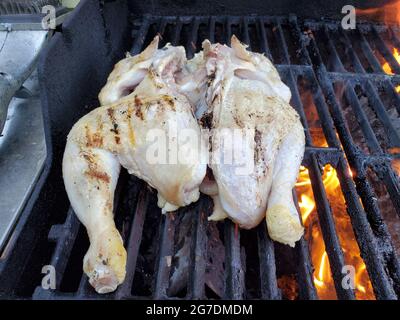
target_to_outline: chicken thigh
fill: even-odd
[[[168,46],[158,50],[158,37],[140,55],[126,58],[116,65],[99,97],[102,106],[92,111],[80,119],[73,127],[69,133],[63,160],[63,175],[67,193],[76,214],[87,230],[91,246],[85,256],[83,268],[95,290],[100,293],[112,292],[125,278],[126,253],[121,236],[115,226],[113,218],[113,199],[121,164],[130,173],[142,179],[158,191],[158,204],[164,211],[171,211],[199,200],[199,187],[206,173],[206,157],[200,153],[206,149],[200,134],[200,128],[194,116],[189,100],[177,90],[175,83],[175,73],[182,69],[186,61],[185,51],[183,47]]]
[[[211,164],[213,179],[205,179],[200,190],[214,198],[214,211],[209,220],[220,220],[228,217],[245,229],[254,228],[265,216],[269,234],[272,239],[291,246],[303,235],[303,229],[292,196],[292,189],[295,184],[304,152],[305,144],[304,130],[297,113],[289,104],[291,96],[289,88],[281,81],[278,73],[270,61],[263,55],[251,52],[233,35],[230,47],[219,44],[212,44],[207,40],[203,42],[204,65],[209,80],[205,95],[206,108],[199,99],[196,115],[200,118],[200,122],[212,129],[211,138]]]

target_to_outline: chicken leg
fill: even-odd
[[[83,268],[85,273],[89,276],[89,281],[98,293],[107,293],[115,290],[118,284],[124,280],[125,275],[126,252],[123,246],[122,238],[115,226],[113,218],[113,203],[114,193],[120,170],[120,165],[117,157],[108,151],[90,146],[82,150],[76,143],[68,143],[65,152],[63,163],[64,180],[72,206],[79,219],[86,228],[90,242],[90,247],[84,258]]]
[[[296,241],[300,239],[304,231],[299,219],[299,215],[293,200],[292,189],[294,188],[298,175],[298,169],[301,164],[305,147],[304,142],[304,130],[299,122],[292,127],[290,132],[284,137],[275,161],[271,190],[268,198],[268,202],[266,214],[267,228],[271,239],[294,247]]]

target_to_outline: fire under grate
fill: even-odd
[[[234,33],[254,51],[263,52],[274,62],[284,82],[290,87],[292,94],[291,104],[299,113],[306,132],[306,149],[303,165],[309,172],[318,218],[338,299],[356,299],[355,291],[342,287],[343,269],[346,263],[323,182],[321,168],[328,164],[335,168],[356,239],[377,299],[398,299],[400,295],[400,266],[392,239],[367,172],[372,171],[385,187],[396,212],[400,217],[400,191],[399,178],[392,166],[392,161],[400,157],[399,127],[396,121],[400,113],[400,98],[395,90],[400,81],[400,66],[392,57],[390,45],[400,48],[396,29],[386,26],[366,24],[359,25],[357,30],[345,31],[335,22],[298,21],[296,16],[282,17],[255,16],[237,17],[146,16],[132,19],[132,54],[138,53],[158,33],[162,38],[161,46],[168,42],[185,47],[189,58],[201,48],[201,42],[205,39],[229,44],[230,36]],[[308,241],[303,237],[293,249],[273,242],[267,236],[265,222],[251,231],[237,230],[232,222],[210,223],[206,219],[212,209],[212,201],[203,195],[199,202],[172,214],[162,215],[156,206],[155,193],[142,182],[126,173],[121,175],[115,200],[116,224],[122,235],[128,254],[126,280],[113,294],[99,295],[94,292],[82,271],[82,260],[88,246],[88,240],[84,230],[71,208],[64,223],[53,225],[47,238],[55,249],[49,264],[56,268],[57,290],[46,290],[38,285],[33,295],[33,299],[142,299],[146,298],[167,299],[288,299],[278,278],[286,273],[293,275],[297,299],[318,299]],[[309,94],[315,106],[318,121],[310,121],[299,79],[308,83]],[[318,145],[314,136],[316,122],[328,146]],[[382,68],[384,61],[388,62],[394,74],[389,77]],[[346,113],[347,109],[353,113],[356,123],[349,123]],[[382,93],[391,97],[390,107],[381,100]],[[374,120],[367,114],[364,100],[368,101]]]

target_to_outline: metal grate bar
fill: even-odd
[[[322,91],[318,85],[314,90],[313,95],[314,102],[317,110],[319,119],[320,119],[323,132],[327,142],[330,147],[340,149],[340,142],[338,141],[337,134],[334,128],[334,124],[325,101]],[[318,83],[313,74],[312,74],[311,79],[312,83]]]
[[[251,50],[251,43],[250,39],[248,26],[249,22],[249,19],[247,17],[243,17],[243,21],[242,23],[243,27],[242,36],[242,42],[243,42],[249,45],[249,50]]]
[[[199,18],[195,17],[194,16],[192,22],[190,38],[188,40],[186,47],[187,54],[189,59],[193,57],[195,52],[196,52],[196,49],[198,50],[200,48],[197,48],[196,47],[198,31],[200,23],[200,22]]]
[[[300,57],[301,63],[305,64],[306,65],[311,65],[311,61],[305,42],[305,35],[301,33],[300,28],[297,21],[297,17],[294,15],[290,15],[289,18],[289,23],[292,29],[294,35],[296,39],[298,39],[300,47]]]
[[[145,217],[149,201],[149,195],[147,189],[142,189],[142,190],[138,197],[136,210],[135,211],[130,233],[129,238],[127,242],[126,248],[127,254],[127,264],[125,281],[119,286],[116,292],[116,298],[122,298],[131,295],[132,285],[135,273],[137,259],[141,242]]]
[[[77,291],[77,296],[81,296],[84,297],[92,295],[94,291],[94,289],[90,286],[88,277],[84,274],[83,274],[81,278],[81,279],[78,290]]]
[[[135,55],[139,53],[140,52],[145,40],[146,36],[148,32],[149,26],[149,20],[146,18],[144,18],[142,23],[137,35],[136,36],[132,47],[130,53],[133,55]]]
[[[158,261],[158,265],[155,277],[156,277],[155,284],[154,295],[154,299],[167,299],[167,291],[169,283],[169,277],[173,254],[174,256],[174,241],[175,225],[173,221],[174,217],[174,213],[168,213],[163,216],[161,227],[162,228],[160,242],[160,248]]]
[[[231,44],[232,28],[231,30],[232,21],[230,17],[228,17],[227,19],[226,17],[225,30],[225,41],[224,41],[229,47]]]
[[[313,268],[308,245],[304,235],[302,237],[295,247],[298,268],[297,277],[297,281],[299,289],[299,299],[304,300],[317,300],[318,298],[317,292],[314,284],[313,277]],[[299,201],[295,190],[293,190],[293,196],[297,211],[300,213]],[[301,222],[302,221],[301,214],[299,214]]]
[[[335,71],[340,72],[347,72],[341,60],[334,44],[328,30],[326,26],[323,27],[324,36],[325,36],[327,40],[327,44],[329,48],[329,50],[333,56],[335,61],[334,65]]]
[[[360,45],[362,49],[364,54],[371,66],[374,72],[379,73],[384,73],[381,66],[379,62],[375,56],[369,44],[365,38],[364,34],[362,32],[358,31],[359,36],[361,41]]]
[[[283,60],[285,64],[290,64],[290,58],[288,48],[285,39],[280,21],[277,19],[275,20],[277,31],[277,38],[278,42],[283,54]]]
[[[366,138],[366,143],[367,141],[368,146],[373,153],[382,153],[382,150],[373,130],[365,113],[363,108],[360,103],[357,96],[351,83],[348,82],[345,89],[345,94],[354,112],[357,116],[356,118]]]
[[[211,16],[209,20],[209,39],[211,43],[214,43],[215,41],[215,28],[216,18],[213,16]]]
[[[399,216],[400,216],[400,187],[398,181],[399,181],[396,175],[393,171],[392,166],[388,163],[387,162],[386,169],[382,175],[382,179],[384,182],[388,192],[390,196],[396,211]]]
[[[388,26],[387,29],[388,32],[390,36],[390,40],[394,43],[395,47],[400,48],[400,39],[398,38],[394,29],[392,26]]]
[[[206,206],[206,202],[204,198],[201,198],[193,223],[194,236],[192,237],[190,267],[187,299],[203,299],[205,296],[205,284],[206,262],[204,258],[207,256],[207,212],[210,212],[210,206]]]
[[[310,256],[308,242],[303,238],[296,244],[296,248],[299,262],[298,269],[297,277],[299,285],[299,299],[306,300],[318,300],[318,295],[315,288],[313,278],[313,268]]]
[[[172,37],[171,43],[175,46],[179,45],[180,38],[180,34],[181,32],[183,23],[182,22],[180,17],[177,17],[175,23],[174,33]]]
[[[379,244],[378,247],[385,262],[389,267],[387,269],[389,274],[394,280],[393,284],[396,292],[399,296],[400,290],[400,265],[395,250],[391,241],[391,237],[387,227],[382,218],[377,202],[377,197],[366,178],[364,173],[363,176],[357,178],[357,188],[360,194],[364,195],[361,198],[369,222],[376,238]]]
[[[393,288],[392,281],[387,274],[386,269],[383,265],[383,257],[379,254],[380,252],[377,241],[373,234],[365,214],[358,197],[352,180],[349,174],[345,160],[341,158],[338,164],[337,170],[338,176],[344,197],[345,197],[354,232],[359,246],[362,258],[366,264],[368,273],[373,286],[375,294],[378,299],[398,299]]]
[[[53,266],[56,272],[56,289],[60,290],[61,283],[69,260],[68,259],[71,255],[78,232],[81,225],[75,214],[71,208],[70,208],[67,215],[66,221],[61,225],[54,225],[50,230],[48,238],[51,242],[56,242],[56,247],[50,263],[51,266]],[[53,290],[45,290],[41,287],[38,287],[35,291],[34,297],[41,298],[48,297],[53,295]]]
[[[161,18],[159,22],[158,31],[158,33],[161,37],[162,42],[165,42],[164,36],[167,24],[168,24],[168,20],[165,18]]]
[[[400,96],[397,92],[393,85],[392,81],[387,81],[385,82],[384,83],[385,91],[389,93],[390,92],[393,98],[394,104],[398,114],[400,115]],[[395,81],[396,76],[392,76],[391,78]]]
[[[57,245],[55,251],[55,253],[52,258],[51,264],[60,275],[64,274],[68,261],[67,257],[71,256],[70,255],[80,227],[80,223],[72,209],[70,209],[68,213],[67,219],[63,225],[56,225],[52,227],[49,234],[49,238],[57,241]],[[60,289],[59,288],[62,277],[56,277],[56,288]],[[68,232],[64,232],[67,230]]]
[[[393,124],[389,117],[383,104],[374,86],[372,86],[370,82],[366,82],[364,86],[365,88],[365,92],[368,98],[371,103],[371,105],[382,124],[386,134],[388,136],[390,143],[392,147],[400,147],[400,139],[398,130],[394,128]]]
[[[358,57],[353,48],[351,42],[348,37],[347,34],[348,33],[340,28],[339,27],[339,31],[341,34],[342,38],[343,38],[347,49],[351,59],[353,65],[356,72],[359,73],[365,73],[364,67],[362,66],[361,62]]]
[[[371,29],[372,32],[375,36],[377,41],[378,47],[385,60],[387,61],[394,72],[398,74],[400,73],[400,66],[389,49],[386,44],[379,35],[379,34],[375,26],[372,26]]]
[[[227,299],[238,300],[244,298],[245,285],[244,284],[244,273],[242,265],[241,257],[240,238],[240,234],[239,227],[229,220],[225,220],[224,232],[225,256],[225,289],[224,298]]]
[[[312,187],[316,204],[317,211],[321,229],[332,272],[335,284],[336,292],[339,299],[355,299],[354,292],[349,289],[344,289],[342,285],[342,278],[343,276],[342,271],[345,264],[343,252],[336,232],[335,224],[326,194],[319,169],[317,159],[313,156],[311,156],[311,165],[309,173],[312,182]]]
[[[248,19],[244,18],[243,18],[242,22],[242,26],[241,39],[239,39],[240,41],[244,43],[248,46],[247,48],[248,50],[252,50],[252,48],[249,34],[248,25]]]
[[[264,23],[264,19],[260,17],[261,18],[257,19],[257,28],[259,36],[261,40],[261,47],[262,53],[263,51],[272,62],[273,60],[269,46]]]
[[[279,288],[278,290],[276,275],[276,264],[275,259],[274,244],[267,234],[266,229],[267,227],[264,219],[257,228],[257,235],[258,249],[260,269],[260,279],[261,297],[262,299],[273,300],[281,299],[281,294]]]

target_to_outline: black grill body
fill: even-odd
[[[156,2],[162,15],[154,15],[154,8],[123,1],[89,1],[83,1],[55,35],[41,57],[39,71],[49,154],[46,167],[0,260],[0,297],[10,298],[59,299],[140,299],[146,298],[173,299],[225,298],[230,299],[284,299],[277,283],[277,275],[287,273],[295,275],[299,299],[319,299],[313,281],[313,269],[307,240],[301,239],[294,249],[272,242],[267,235],[265,223],[250,231],[238,231],[230,221],[216,225],[206,222],[212,207],[210,199],[203,196],[198,203],[163,217],[155,204],[155,194],[141,181],[122,172],[115,200],[115,218],[128,252],[127,275],[125,282],[113,294],[99,295],[91,288],[82,272],[82,258],[88,247],[88,240],[85,231],[70,208],[62,180],[61,161],[68,131],[79,118],[98,105],[97,95],[114,63],[123,57],[126,50],[136,55],[158,33],[162,35],[162,41],[184,46],[190,58],[199,48],[204,38],[229,44],[230,36],[234,33],[254,51],[263,52],[274,62],[283,80],[292,90],[292,105],[298,112],[306,131],[306,151],[303,164],[309,170],[320,223],[338,299],[355,299],[355,292],[341,287],[342,269],[345,263],[330,206],[322,181],[321,167],[329,163],[336,169],[352,226],[376,296],[380,299],[397,299],[400,294],[400,266],[391,237],[376,198],[375,191],[367,176],[371,170],[385,186],[394,207],[400,216],[400,192],[399,180],[390,163],[399,154],[390,150],[400,147],[399,131],[390,112],[400,112],[400,100],[394,89],[400,82],[400,67],[393,59],[383,39],[386,34],[392,35],[389,41],[398,46],[397,29],[373,23],[360,24],[351,34],[341,29],[339,20],[308,20],[288,12],[285,1],[272,13],[262,6],[260,12],[240,11],[240,4],[233,6],[232,14],[226,15],[227,8],[219,6],[212,14],[203,6],[194,6],[192,13],[185,2],[171,16],[171,9],[178,7],[174,1],[172,8]],[[314,143],[298,83],[300,78],[307,82],[328,147],[319,147]],[[51,264],[56,268],[57,290],[45,290],[40,286],[42,265]],[[366,94],[386,139],[381,139],[360,102],[358,89]],[[336,86],[343,83],[346,102],[356,116],[355,123],[349,123],[345,115],[343,101],[337,98]],[[390,77],[384,74],[372,44],[376,44],[396,74]],[[353,140],[352,128],[356,124],[363,139],[363,144]],[[172,277],[178,277],[185,284],[171,293]],[[181,248],[185,248],[186,265],[174,258]],[[210,257],[214,259],[216,279],[209,279]],[[382,101],[381,92],[391,97],[390,107]],[[343,52],[338,50],[338,43],[347,48]],[[349,166],[355,174],[353,179],[349,173]]]

